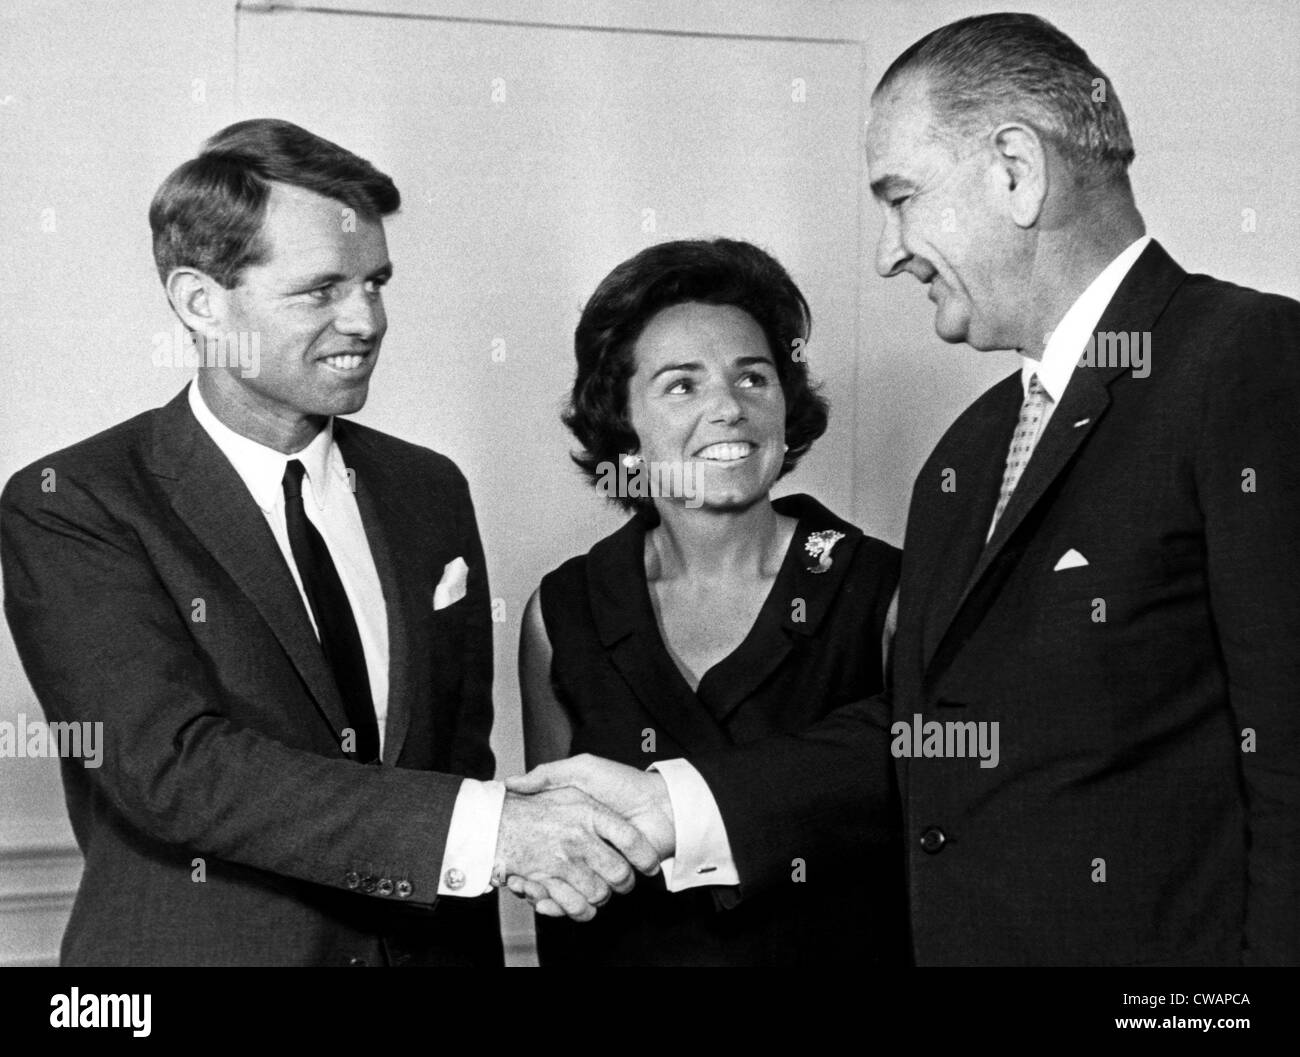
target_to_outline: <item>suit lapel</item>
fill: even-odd
[[[928,663],[957,611],[984,548],[984,538],[993,515],[1005,465],[1006,451],[1023,397],[1018,372],[997,385],[990,394],[968,413],[972,418],[959,450],[954,452],[955,492],[941,496],[941,502],[957,506],[954,516],[944,524],[917,526],[925,533],[923,553],[918,550],[918,562],[924,563],[926,614],[922,629],[924,660]],[[914,544],[910,538],[905,545],[905,562]],[[927,486],[941,489],[942,481],[933,481]]]
[[[1002,551],[1027,514],[1042,498],[1099,422],[1111,401],[1105,383],[1096,372],[1076,370],[1059,406],[1055,410],[987,545],[983,547],[963,591],[963,599]]]
[[[1028,515],[1047,495],[1104,416],[1110,404],[1109,385],[1129,369],[1125,365],[1096,365],[1075,368],[1060,405],[1056,408],[987,546],[981,546],[993,510],[998,484],[974,506],[988,505],[988,518],[967,528],[970,535],[960,545],[963,554],[978,548],[978,556],[966,577],[956,579],[961,585],[955,603],[938,612],[944,614],[927,637],[925,660],[929,677],[946,662],[974,628],[1014,563],[999,561]],[[1154,239],[1134,263],[1100,318],[1094,332],[1145,332],[1153,330],[1161,312],[1186,274]],[[998,454],[999,478],[1015,420],[1011,411],[1002,426],[1003,439]],[[985,432],[987,424],[981,421],[975,428],[982,436],[966,435],[956,439],[961,444],[991,443]],[[967,605],[978,587],[981,604],[975,608]],[[1018,377],[999,384],[1014,382],[1019,397]]]
[[[355,495],[366,536],[381,586],[385,607],[389,645],[387,718],[385,724],[383,763],[392,766],[399,758],[411,720],[414,692],[408,640],[415,623],[417,600],[409,577],[400,577],[398,569],[409,564],[398,561],[398,537],[395,528],[402,523],[402,512],[394,507],[404,493],[396,481],[389,480],[389,469],[358,436],[348,421],[335,419],[335,438],[355,486]]]
[[[266,520],[238,474],[190,412],[185,391],[159,412],[150,461],[153,472],[172,480],[171,501],[176,513],[258,610],[290,658],[324,718],[339,739],[349,722],[333,677],[313,631],[299,593]]]

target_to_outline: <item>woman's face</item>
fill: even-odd
[[[750,315],[738,307],[691,302],[668,307],[651,318],[633,346],[636,368],[628,383],[628,408],[631,424],[640,442],[641,470],[663,474],[678,465],[688,491],[688,505],[719,509],[742,509],[767,496],[783,467],[786,403],[764,332]]]

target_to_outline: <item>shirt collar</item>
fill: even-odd
[[[1122,281],[1151,240],[1151,236],[1144,235],[1130,244],[1109,263],[1084,291],[1065,314],[1047,341],[1041,361],[1023,357],[1021,377],[1023,391],[1027,395],[1031,377],[1037,373],[1041,385],[1053,402],[1059,404],[1071,375],[1100,319]]]
[[[189,406],[199,423],[231,463],[263,512],[268,514],[283,505],[283,478],[287,461],[295,458],[303,463],[311,494],[318,508],[323,510],[332,492],[333,482],[346,479],[346,472],[333,437],[333,418],[329,419],[305,449],[291,455],[284,454],[239,434],[218,419],[203,399],[196,380],[189,386]]]

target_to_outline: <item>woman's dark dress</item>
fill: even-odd
[[[638,517],[543,578],[540,604],[553,651],[552,686],[573,720],[572,754],[587,752],[642,768],[655,762],[803,729],[839,706],[882,690],[881,633],[898,577],[900,552],[836,517],[807,495],[774,500],[776,512],[799,519],[795,536],[754,625],[739,647],[707,672],[693,692],[668,653],[658,627],[644,572],[645,521]],[[538,917],[538,939],[541,964],[720,965],[905,964],[908,950],[901,847],[897,843],[860,848],[833,860],[792,862],[789,887],[735,902],[735,888],[704,888],[670,895],[659,878],[640,877],[632,894],[614,897],[588,924]],[[818,574],[805,546],[811,533],[827,530],[845,533],[830,552],[830,568]],[[888,757],[862,763],[893,770]]]

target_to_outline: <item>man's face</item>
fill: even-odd
[[[256,377],[244,377],[233,368],[222,381],[228,393],[237,382],[235,396],[252,417],[297,429],[304,420],[359,411],[366,401],[369,381],[387,325],[381,291],[391,272],[382,222],[355,214],[342,203],[294,186],[273,184],[261,233],[267,250],[266,262],[245,268],[237,285],[219,297],[218,324],[222,330],[260,335],[260,370]]]
[[[935,328],[941,339],[951,343],[965,342],[982,350],[1014,347],[1016,339],[1015,244],[1017,230],[999,206],[997,173],[993,154],[981,144],[973,144],[962,157],[934,135],[933,117],[923,81],[911,78],[889,88],[875,104],[866,132],[866,155],[873,193],[886,214],[877,249],[877,271],[886,278],[907,272],[929,287],[929,297],[936,307]]]

